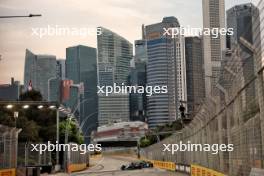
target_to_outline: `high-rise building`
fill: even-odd
[[[147,64],[147,86],[167,86],[169,92],[165,94],[155,94],[149,97],[148,98],[147,108],[148,122],[149,128],[154,128],[161,125],[174,121],[180,117],[180,113],[178,109],[181,101],[186,101],[186,74],[184,36],[178,34],[173,37],[169,34],[164,35],[164,28],[168,29],[171,28],[179,28],[180,26],[178,20],[174,17],[164,17],[162,22],[146,26],[145,28],[146,32],[147,48],[148,59]]]
[[[131,64],[130,72],[129,77],[129,85],[134,86],[146,86],[146,73],[147,53],[147,45],[146,40],[136,40],[135,43],[135,56],[133,59],[133,64]],[[146,115],[147,101],[146,94],[144,93],[131,93],[130,96],[130,120],[135,121],[146,121]]]
[[[57,77],[63,80],[66,78],[66,69],[65,60],[63,59],[59,59],[55,62],[57,62],[56,69],[56,71]]]
[[[135,62],[139,61],[142,62],[147,62],[147,43],[145,39],[141,39],[143,40],[136,40],[135,43]],[[144,34],[144,31],[143,32]]]
[[[231,8],[227,12],[227,28],[233,28],[234,32],[234,35],[230,36],[230,47],[231,51],[238,51],[236,53],[241,63],[243,72],[243,76],[242,81],[246,84],[254,77],[255,73],[254,53],[246,46],[253,45],[254,37],[254,31],[256,34],[254,27],[254,22],[256,22],[259,17],[259,12],[258,8],[251,3],[237,5]],[[254,105],[254,101],[256,96],[255,84],[251,84],[246,87],[244,96],[243,100],[243,106],[248,109],[251,108],[250,106]]]
[[[234,48],[239,42],[240,44],[240,37],[241,37],[252,44],[253,42],[253,28],[252,30],[254,14],[258,16],[259,12],[258,13],[258,8],[256,7],[251,3],[248,3],[246,4],[237,5],[227,10],[227,28],[233,28],[234,33],[231,37],[230,35],[230,49]]]
[[[72,80],[74,84],[79,84],[83,83],[84,91],[83,89],[84,94],[84,98],[80,103],[76,95],[76,101],[70,100],[76,102],[76,104],[72,106],[72,112],[75,109],[80,107],[80,111],[85,114],[80,113],[79,122],[80,126],[82,126],[82,130],[85,136],[89,136],[92,130],[97,129],[98,119],[98,109],[97,86],[97,72],[96,53],[96,49],[88,46],[79,45],[77,46],[70,47],[66,49],[66,75],[67,79]],[[88,138],[85,142],[89,142]],[[72,95],[71,98],[72,100]]]
[[[11,84],[0,84],[0,100],[5,101],[15,101],[19,100],[20,90],[21,92],[21,86],[19,81],[14,81],[14,78],[11,78]]]
[[[58,59],[56,62],[56,77],[54,77],[48,80],[48,100],[50,101],[54,101],[61,102],[61,88],[62,80],[65,80],[66,76],[65,60],[63,59]]]
[[[41,93],[44,100],[48,100],[48,92],[49,88],[48,83],[50,79],[56,78],[56,56],[50,55],[36,55],[27,49],[26,52],[25,62],[24,77],[24,85],[27,90],[28,85],[32,85],[32,88],[38,91]]]
[[[205,73],[205,84],[206,96],[216,95],[217,90],[216,85],[218,81],[219,77],[222,57],[222,51],[225,50],[226,41],[224,35],[219,35],[219,37],[215,38],[215,36],[211,35],[204,35],[203,38],[204,61]],[[207,29],[220,28],[225,28],[225,1],[223,0],[203,0],[203,27]]]
[[[203,53],[202,42],[201,38],[197,37],[186,37],[185,40],[185,52],[186,64],[187,94],[187,101],[188,113],[192,115],[194,113],[197,111],[199,106],[203,101],[205,97],[205,82],[203,62]]]
[[[61,83],[61,79],[57,77],[53,78],[52,78],[48,80],[48,101],[53,101],[60,102],[61,92],[61,87],[60,89]]]
[[[64,103],[66,107],[71,108],[72,112],[74,112],[75,117],[76,117],[80,127],[83,131],[84,133],[86,129],[84,125],[86,125],[86,121],[88,121],[89,123],[89,118],[81,119],[85,114],[85,104],[81,102],[85,101],[84,96],[83,87],[83,83],[79,83],[81,84],[71,84],[69,87],[68,97],[69,97]],[[95,112],[90,115],[93,115],[98,112]],[[90,125],[87,127],[91,126],[91,124],[87,124]],[[77,106],[78,105],[80,106]]]
[[[98,84],[101,86],[113,86],[115,82],[117,85],[121,85],[123,82],[125,86],[128,82],[129,68],[133,53],[132,49],[132,45],[129,41],[117,34],[103,27],[98,27],[101,28],[102,34],[97,36],[98,59],[97,64],[98,62]],[[105,125],[106,123],[110,123],[116,121],[116,117],[120,117],[120,121],[129,121],[129,94],[116,94],[108,95],[108,97],[104,97],[107,96],[103,94],[99,94],[99,117],[98,117],[100,125]],[[116,110],[116,104],[118,101],[119,111]],[[114,102],[111,106],[111,99]]]
[[[112,94],[107,96],[103,95],[99,95],[99,126],[101,126],[119,122],[128,122],[129,120],[129,96],[126,94]]]

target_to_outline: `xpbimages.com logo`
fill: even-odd
[[[146,96],[151,96],[154,94],[164,94],[168,93],[168,89],[167,86],[130,86],[126,86],[123,82],[120,86],[115,83],[114,84],[113,86],[97,86],[98,90],[97,92],[98,94],[102,94],[106,96],[108,96],[111,94],[129,94],[133,93],[144,94],[145,92]]]
[[[189,27],[191,26],[184,27],[180,26],[182,27],[164,28],[163,29],[164,33],[162,34],[165,36],[171,36],[171,38],[175,38],[180,35],[183,36],[202,36],[200,35],[206,36],[210,36],[213,38],[219,38],[219,36],[230,36],[234,35],[234,29],[232,28],[195,28]]]
[[[65,144],[59,144],[56,140],[56,144],[54,144],[49,141],[47,143],[35,144],[31,144],[31,151],[34,152],[40,152],[38,153],[43,154],[47,151],[49,152],[56,151],[78,151],[82,154],[84,154],[87,152],[92,152],[96,151],[97,152],[101,152],[102,148],[101,149],[101,144],[90,144],[88,145],[84,144],[80,144],[80,145],[75,143]]]
[[[32,36],[36,36],[40,38],[42,38],[48,36],[71,36],[84,37],[100,35],[102,34],[102,31],[100,27],[96,28],[86,27],[73,27],[58,25],[48,25],[44,27],[42,27],[32,28]]]
[[[198,152],[196,151],[203,152],[210,152],[213,154],[218,154],[219,152],[223,152],[227,151],[228,152],[232,152],[234,149],[234,145],[232,144],[195,144],[190,142],[192,141],[187,141],[187,143],[183,143],[181,140],[179,143],[175,144],[163,144],[163,152],[170,152],[172,155],[178,152],[186,152],[184,151],[190,152],[194,152],[192,151]]]

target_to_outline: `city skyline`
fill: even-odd
[[[25,53],[26,48],[41,54],[49,54],[56,55],[57,58],[65,58],[66,52],[66,47],[80,44],[95,47],[96,45],[96,35],[85,37],[75,37],[71,36],[67,37],[61,36],[56,37],[52,36],[44,37],[40,39],[36,36],[31,36],[32,32],[31,28],[42,27],[49,25],[58,25],[72,27],[88,27],[95,28],[101,25],[106,27],[123,36],[132,42],[141,36],[141,24],[151,24],[166,16],[176,16],[184,27],[192,23],[192,27],[202,27],[202,1],[192,2],[179,1],[177,2],[169,1],[165,5],[159,0],[155,0],[150,4],[146,2],[142,3],[123,1],[113,0],[105,3],[99,2],[90,3],[101,7],[107,6],[107,10],[96,12],[90,6],[85,7],[81,5],[86,2],[79,1],[76,6],[69,1],[64,3],[63,7],[67,13],[60,14],[54,7],[61,4],[57,2],[41,2],[38,4],[30,1],[26,2],[18,1],[3,1],[0,5],[1,10],[0,15],[15,15],[29,13],[41,13],[44,17],[32,19],[1,19],[0,34],[0,39],[8,42],[1,42],[0,53],[2,56],[0,67],[0,83],[8,83],[12,76],[23,83],[23,73]],[[238,4],[235,0],[226,2],[226,9]],[[196,13],[184,13],[186,8],[189,8]],[[254,0],[244,0],[238,3],[257,2]],[[109,18],[120,22],[114,24]],[[155,10],[154,14],[150,11],[150,7]],[[178,6],[183,6],[178,10],[176,10]],[[36,6],[41,7],[36,11]],[[122,25],[128,21],[127,25]],[[87,22],[83,20],[87,18]],[[18,26],[21,30],[17,30]]]
[[[107,0],[103,1],[87,0],[43,0],[37,3],[33,0],[0,0],[0,87],[0,176],[28,175],[29,172],[36,176],[45,175],[110,175],[123,176],[133,174],[142,176],[171,175],[183,176],[187,175],[196,176],[204,175],[239,176],[264,175],[264,15],[264,0],[145,0]],[[20,16],[22,11],[31,15]],[[16,16],[1,16],[3,13]]]

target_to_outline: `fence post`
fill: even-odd
[[[264,157],[263,154],[264,148],[264,87],[263,74],[263,70],[262,72],[258,74],[257,85],[258,85],[257,90],[258,88],[258,96],[260,112],[260,117],[261,137],[262,137],[261,140],[262,147],[261,149],[262,153],[261,151],[261,165],[263,169],[264,165],[263,161]]]

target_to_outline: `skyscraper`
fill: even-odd
[[[60,102],[61,96],[61,87],[60,89],[61,83],[61,79],[57,77],[53,78],[52,78],[48,80],[48,101],[55,101]]]
[[[215,38],[211,35],[204,35],[203,38],[204,61],[205,73],[205,83],[206,95],[207,97],[211,95],[216,95],[216,85],[219,77],[222,57],[222,51],[225,50],[226,41],[224,35],[219,35],[219,37]],[[203,0],[203,27],[209,29],[218,28],[225,28],[225,1],[223,0]]]
[[[243,78],[244,84],[248,83],[255,74],[254,53],[246,46],[251,45],[253,46],[254,37],[254,33],[257,28],[254,29],[254,22],[258,21],[257,18],[259,18],[259,12],[258,8],[251,3],[243,4],[234,6],[227,11],[227,28],[233,28],[234,32],[234,35],[230,36],[230,47],[231,51],[238,50],[237,55],[240,60],[242,66],[243,74]],[[250,106],[254,105],[254,101],[256,96],[255,87],[254,83],[246,87],[244,96],[243,100],[243,104],[244,108],[251,108]]]
[[[147,43],[145,39],[140,39],[142,40],[136,40],[135,43],[135,59],[136,63],[138,61],[143,62],[147,62]],[[144,31],[143,32],[144,34]]]
[[[102,34],[97,36],[98,60],[98,84],[101,86],[113,86],[115,82],[117,85],[121,85],[123,83],[126,85],[128,81],[129,68],[132,57],[132,45],[129,41],[117,34],[103,27],[98,27],[101,28]],[[120,116],[119,121],[129,121],[129,94],[111,94],[106,97],[102,94],[99,94],[99,125],[104,125],[116,121],[116,118]],[[118,103],[118,105],[115,104]]]
[[[76,109],[80,108],[80,114],[79,123],[82,128],[83,133],[87,136],[89,136],[91,132],[97,128],[98,113],[97,83],[97,76],[96,53],[96,49],[88,46],[79,45],[77,46],[70,47],[66,49],[66,75],[67,79],[72,80],[74,84],[79,84],[83,83],[84,100],[81,103],[76,95],[76,104],[73,106],[72,111]],[[85,142],[89,142],[88,138]],[[71,99],[73,102],[72,96]]]
[[[146,29],[147,51],[148,55],[147,70],[147,86],[168,86],[168,94],[155,94],[149,97],[148,98],[147,108],[148,120],[149,127],[152,128],[174,121],[178,118],[180,114],[178,109],[181,101],[186,101],[186,77],[185,54],[184,37],[178,33],[173,39],[171,35],[164,35],[164,28],[179,28],[180,26],[178,20],[174,17],[164,17],[162,22],[146,26],[145,31]]]
[[[53,77],[48,80],[48,100],[50,101],[54,101],[61,102],[61,89],[62,79],[63,81],[66,77],[66,76],[65,59],[59,59],[57,60],[56,61],[56,77]]]
[[[48,89],[49,91],[48,84],[49,80],[53,78],[56,78],[56,56],[50,55],[36,55],[27,49],[26,52],[25,62],[24,77],[24,85],[26,89],[29,85],[31,82],[33,89],[34,89],[38,91],[42,94],[44,100],[48,100]]]
[[[258,15],[258,8],[253,5],[252,3],[247,3],[249,4],[245,4],[237,5],[227,10],[227,28],[233,28],[235,34],[230,37],[230,43],[231,49],[235,47],[240,41],[240,37],[251,43],[253,42],[253,32],[252,30],[254,14],[257,15]]]
[[[55,62],[57,62],[56,69],[56,71],[57,77],[63,80],[66,78],[66,69],[65,60],[63,59],[59,59]]]
[[[185,40],[185,48],[186,68],[187,89],[187,100],[188,114],[192,114],[197,111],[197,109],[204,99],[205,97],[205,83],[203,61],[203,53],[202,42],[201,38],[197,37],[186,37]]]
[[[146,73],[147,53],[147,45],[146,40],[142,39],[144,40],[136,40],[135,43],[135,56],[133,60],[133,64],[131,65],[129,77],[129,84],[132,86],[146,86]],[[131,93],[130,96],[130,120],[135,121],[146,121],[146,113],[147,101],[146,94],[144,93]]]

